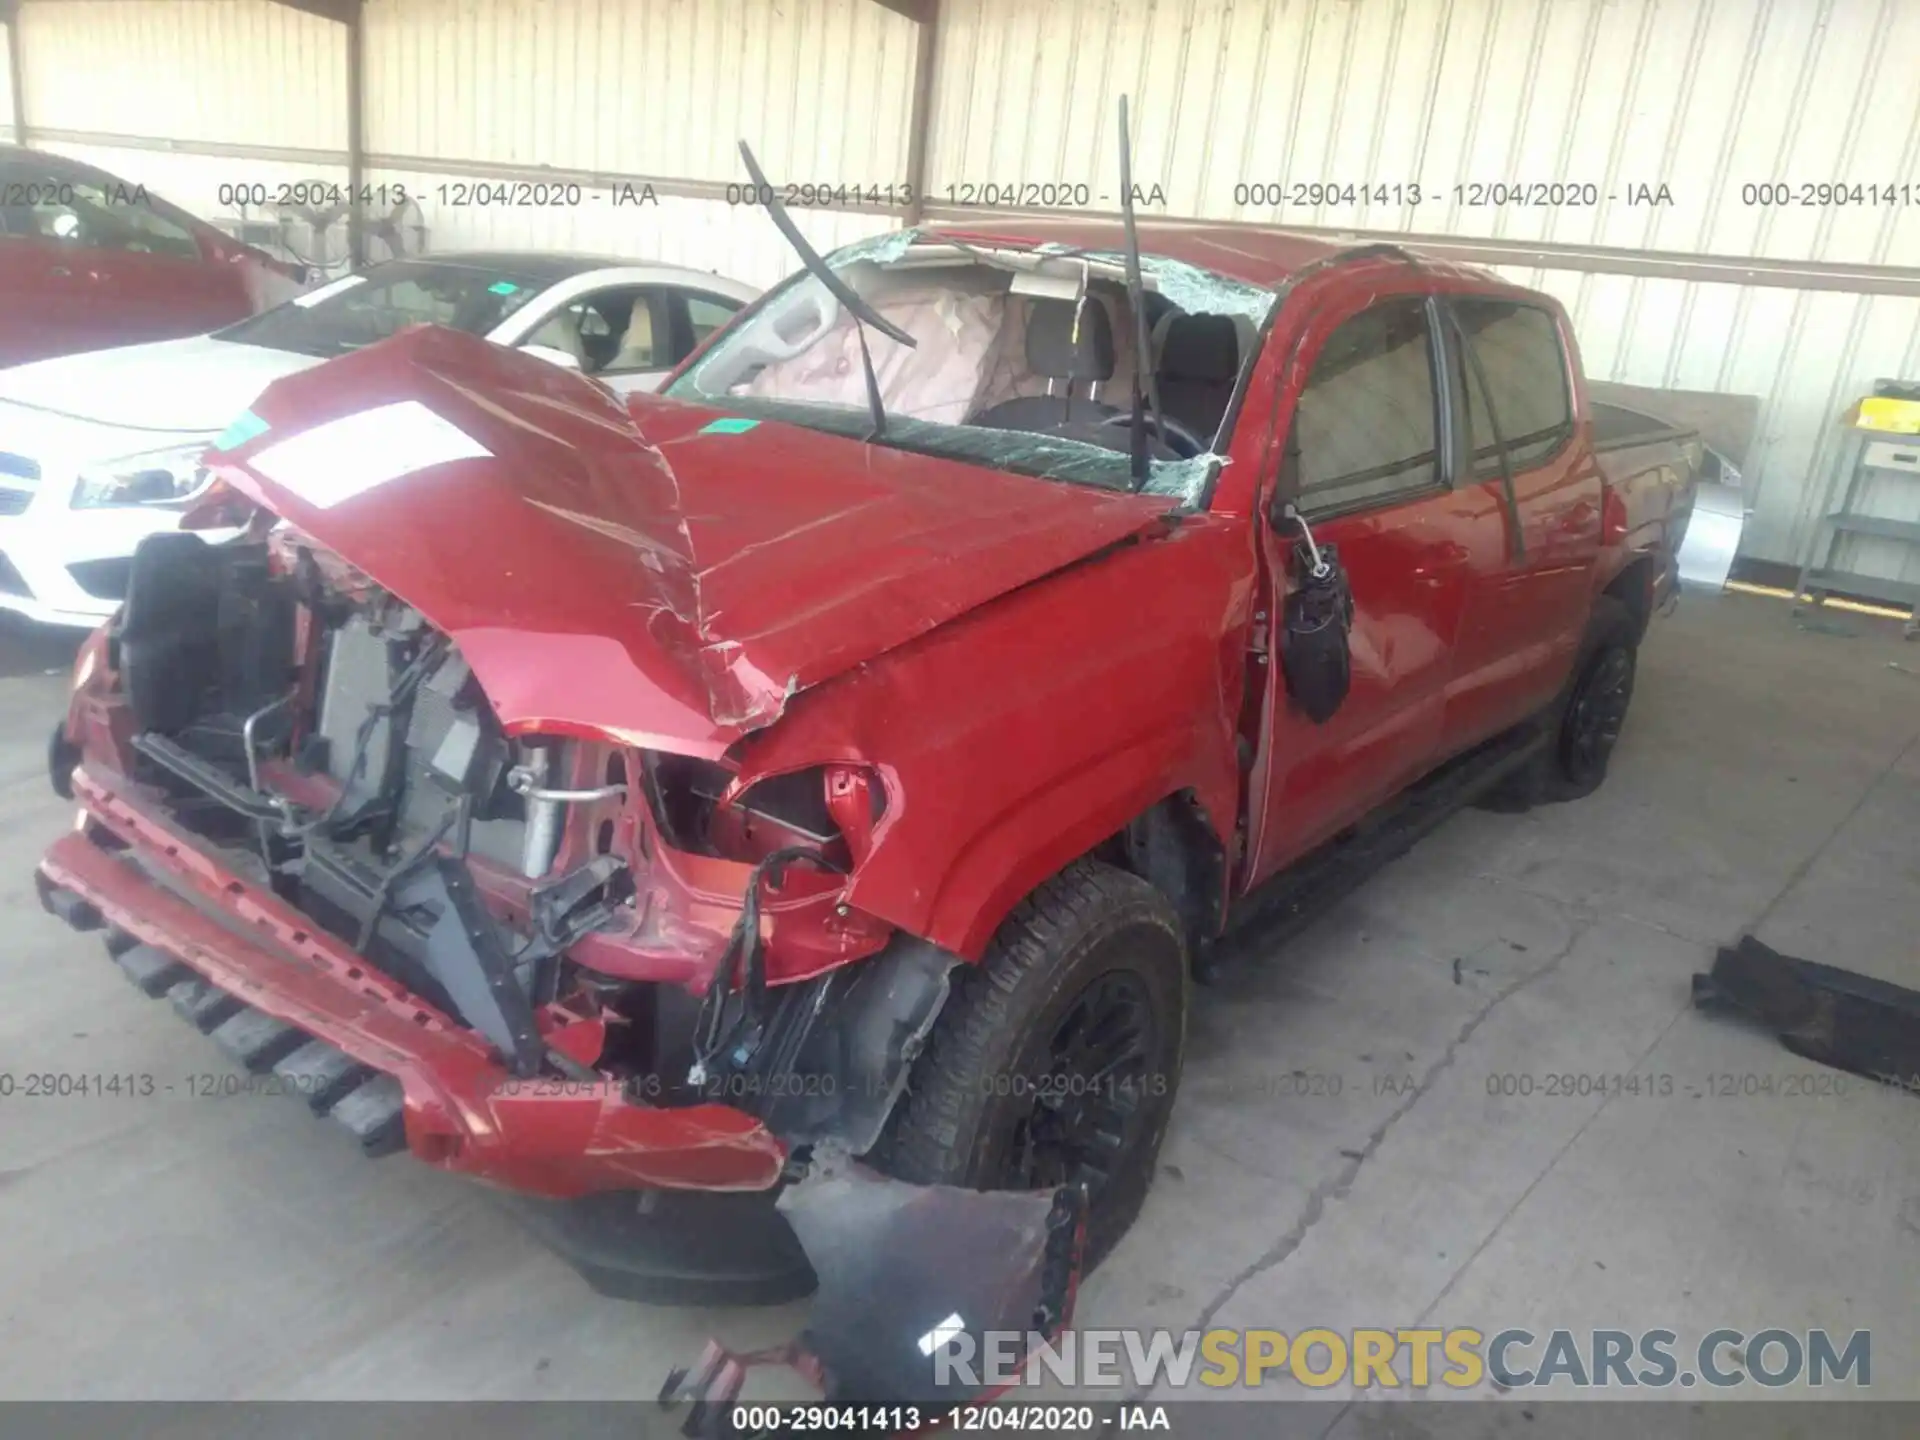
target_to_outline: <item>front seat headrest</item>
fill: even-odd
[[[1172,316],[1166,328],[1160,354],[1160,374],[1167,378],[1200,381],[1230,381],[1237,377],[1240,361],[1239,335],[1232,318],[1222,315],[1201,314]]]
[[[1028,308],[1025,347],[1029,371],[1044,378],[1073,382],[1103,382],[1113,377],[1115,354],[1109,318],[1103,303],[1089,295],[1081,306],[1070,301],[1047,298],[1032,299]],[[1077,342],[1074,334],[1076,307],[1080,315]]]

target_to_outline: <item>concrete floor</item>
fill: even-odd
[[[1520,816],[1464,813],[1280,954],[1255,957],[1196,999],[1182,1096],[1144,1219],[1082,1293],[1083,1326],[1274,1327],[1672,1328],[1687,1340],[1715,1327],[1871,1329],[1875,1397],[1920,1398],[1920,1098],[1854,1082],[1843,1096],[1715,1096],[1716,1079],[1812,1072],[1765,1035],[1690,1010],[1687,978],[1744,928],[1789,951],[1919,985],[1920,647],[1901,646],[1895,626],[1845,617],[1802,630],[1780,602],[1730,596],[1690,600],[1653,629],[1612,780],[1593,799]],[[190,1077],[221,1070],[213,1047],[124,982],[93,937],[77,938],[33,905],[31,863],[72,814],[46,790],[42,741],[61,701],[68,647],[16,631],[0,638],[0,925],[0,1070],[155,1074],[174,1094],[0,1103],[0,1398],[644,1398],[711,1333],[743,1346],[786,1338],[803,1311],[662,1311],[600,1300],[467,1185],[401,1158],[372,1164],[288,1099],[190,1099]],[[1493,1098],[1501,1076],[1671,1075],[1670,1095]],[[1334,1433],[1372,1434],[1352,1411]]]

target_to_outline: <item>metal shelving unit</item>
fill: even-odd
[[[1893,508],[1920,515],[1920,434],[1859,426],[1849,425],[1823,498],[1824,517],[1810,539],[1795,590],[1816,608],[1830,595],[1841,594],[1908,606],[1905,638],[1920,636],[1920,581],[1863,572],[1846,554],[1848,537],[1902,543],[1920,557],[1920,519],[1881,512],[1875,506],[1892,500]],[[1882,383],[1875,394],[1904,401],[1900,408],[1920,403],[1909,399],[1910,387]]]

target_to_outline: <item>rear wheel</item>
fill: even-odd
[[[1088,1257],[1096,1264],[1133,1222],[1145,1197],[1177,1090],[1184,1037],[1187,966],[1179,919],[1166,898],[1144,880],[1110,866],[1081,860],[1043,885],[1006,920],[982,963],[959,976],[875,1158],[898,1179],[982,1189],[1030,1189],[1079,1183],[1089,1194]]]
[[[1556,770],[1560,794],[1551,798],[1575,798],[1592,792],[1603,782],[1630,703],[1636,672],[1636,652],[1629,642],[1610,643],[1592,655],[1569,700],[1557,739]]]
[[[1609,595],[1598,598],[1567,686],[1540,722],[1548,732],[1548,744],[1538,756],[1485,799],[1486,809],[1521,811],[1534,804],[1583,798],[1597,790],[1608,774],[1610,759],[1621,732],[1634,688],[1640,630],[1627,606]]]

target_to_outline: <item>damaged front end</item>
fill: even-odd
[[[502,1188],[519,1214],[605,1293],[658,1301],[750,1303],[789,1299],[820,1286],[824,1303],[901,1265],[964,1285],[994,1274],[1007,1294],[1048,1295],[1061,1313],[1075,1267],[992,1240],[993,1225],[903,1226],[898,1241],[914,1253],[813,1242],[775,1201],[821,1195],[819,1180],[796,1186],[817,1153],[852,1158],[873,1151],[947,994],[954,955],[847,904],[846,891],[890,803],[880,774],[848,763],[744,776],[713,720],[679,751],[661,743],[662,724],[626,728],[501,703],[470,650],[500,649],[502,628],[433,618],[312,535],[297,506],[266,508],[255,495],[235,540],[213,545],[191,531],[154,538],[136,554],[123,612],[83,650],[68,718],[51,749],[55,785],[80,805],[77,827],[49,850],[37,876],[44,905],[79,929],[103,929],[118,965],[252,1072],[272,1075],[379,1155],[398,1151]],[[1011,1197],[956,1193],[926,1203],[990,1216]],[[844,1319],[823,1321],[832,1373],[849,1374]]]

